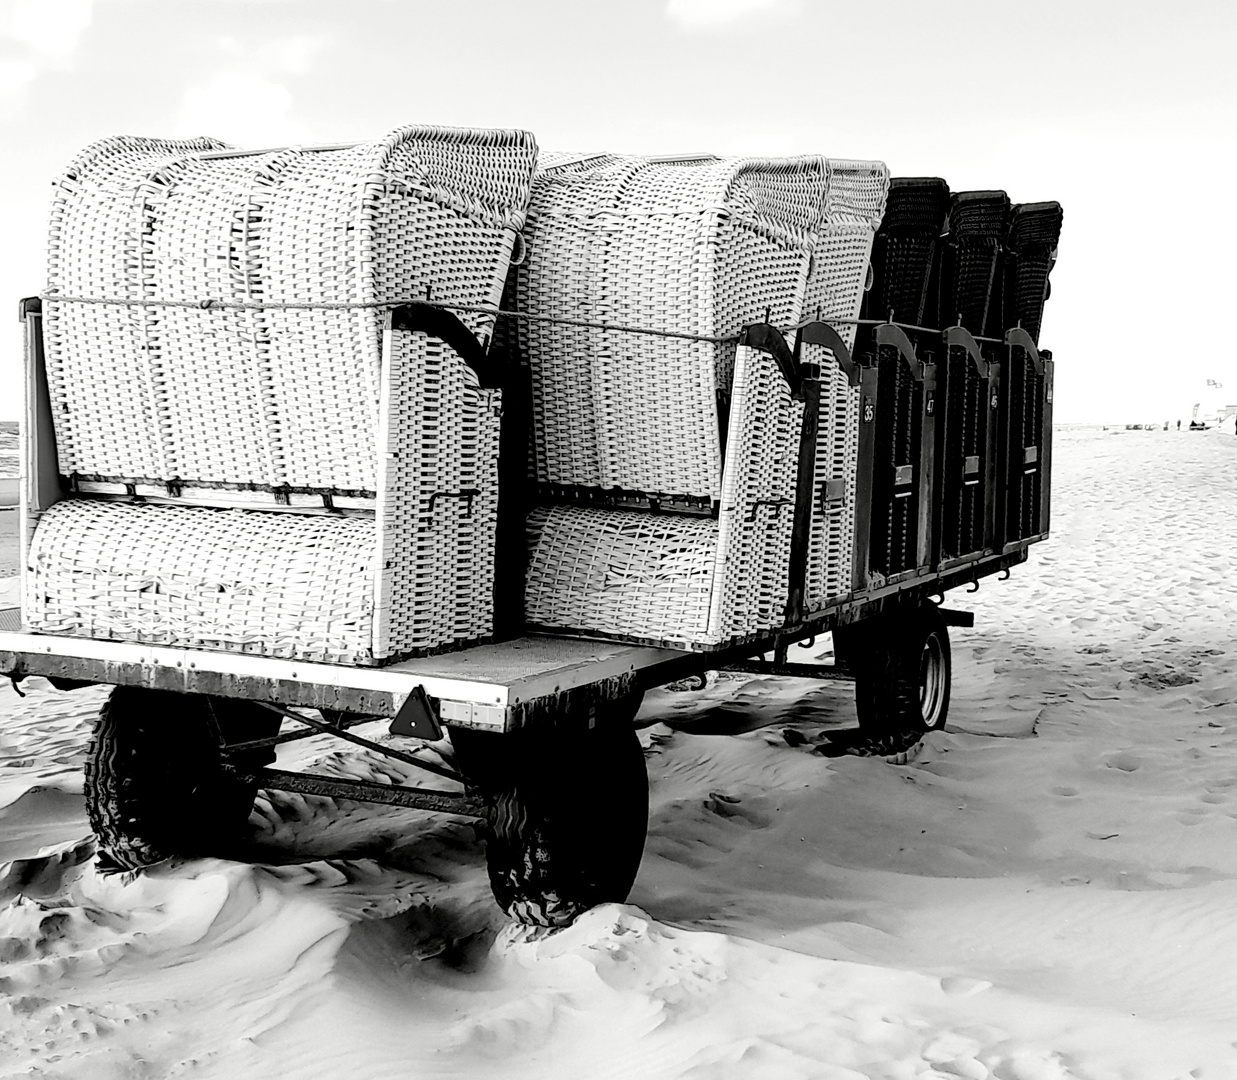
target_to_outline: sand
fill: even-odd
[[[1235,440],[1230,434],[1058,432],[1053,534],[1010,579],[949,600],[976,612],[975,630],[954,630],[955,678],[951,725],[907,765],[813,754],[823,731],[854,719],[844,688],[798,681],[721,679],[703,691],[651,693],[641,714],[653,795],[649,844],[630,903],[601,907],[554,934],[507,924],[493,907],[472,827],[449,818],[279,794],[259,798],[253,817],[255,860],[171,862],[135,880],[97,874],[80,799],[82,746],[101,690],[61,694],[32,679],[25,699],[0,688],[0,1077],[252,1077],[823,1078],[827,1080],[1234,1080],[1237,1066],[1237,647],[1229,618],[1237,598]],[[402,776],[400,769],[313,739],[285,749],[282,763],[366,776]]]
[[[18,572],[19,562],[19,534],[18,530],[19,514],[17,508],[0,506],[0,580],[14,576]]]

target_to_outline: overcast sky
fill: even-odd
[[[1132,422],[1186,417],[1207,377],[1219,379],[1237,404],[1237,361],[1226,324],[1237,287],[1237,232],[1231,207],[1237,192],[1237,4],[1230,0],[1127,0],[866,0],[844,4],[828,0],[435,0],[0,0],[0,210],[4,223],[0,289],[15,320],[17,298],[40,292],[48,183],[81,146],[108,135],[213,136],[243,146],[359,140],[407,123],[525,127],[548,149],[745,154],[814,153],[885,160],[894,175],[940,175],[956,190],[1004,187],[1016,202],[1056,199],[1065,207],[1065,226],[1041,339],[1057,356],[1059,420]],[[20,339],[15,321],[0,360],[0,418],[18,416]]]

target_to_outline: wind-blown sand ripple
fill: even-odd
[[[630,904],[602,906],[556,934],[506,924],[490,903],[481,849],[470,824],[459,819],[270,792],[257,799],[252,862],[174,861],[137,878],[97,874],[81,805],[80,759],[99,690],[60,694],[32,679],[26,699],[0,689],[0,1077],[448,1077],[825,1078],[829,1080],[1233,1080],[1237,1065],[1237,641],[1231,627],[1237,592],[1237,440],[1214,433],[1064,431],[1057,433],[1053,534],[1010,579],[948,600],[976,612],[976,629],[954,631],[955,681],[950,732],[932,735],[908,765],[815,754],[823,734],[855,719],[843,686],[725,677],[699,691],[650,693],[641,717],[652,786],[649,844]],[[404,767],[313,739],[283,749],[282,763],[393,782]]]

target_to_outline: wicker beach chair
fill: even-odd
[[[1024,328],[1014,328],[1006,333],[1005,357],[1002,366],[1000,425],[1002,492],[1002,540],[1006,548],[1046,533],[1048,501],[1044,478],[1049,475],[1052,437],[1052,406],[1053,364],[1050,352],[1038,350],[1029,333]]]
[[[850,594],[854,584],[853,554],[856,517],[858,444],[860,425],[860,390],[854,370],[843,368],[829,350],[817,345],[803,345],[803,359],[819,364],[822,378],[818,427],[815,491],[805,581],[804,614],[809,615]],[[858,327],[854,322],[868,293],[864,292],[878,227],[882,227],[892,190],[886,169],[869,162],[830,161],[830,196],[805,293],[803,319],[836,322],[837,333],[849,350],[855,347]]]
[[[872,251],[873,281],[864,299],[862,315],[866,319],[887,319],[916,326],[923,322],[927,308],[929,283],[934,258],[941,235],[946,230],[949,205],[949,187],[941,178],[912,178],[894,177],[889,185],[888,202]]]
[[[1000,307],[1001,245],[1009,224],[1010,202],[1004,191],[957,192],[951,197],[948,235],[939,247],[930,290],[935,309],[929,322],[952,332],[937,347],[937,385],[943,406],[937,413],[937,488],[935,533],[939,560],[946,565],[988,549],[992,543],[995,507],[992,467],[996,446],[991,401],[993,382],[990,376],[993,350],[984,351],[972,336],[982,334],[992,309]]]
[[[491,631],[499,395],[476,339],[488,336],[494,316],[467,309],[497,304],[527,204],[537,147],[526,132],[409,127],[355,146],[244,152],[207,140],[110,139],[86,149],[56,182],[43,336],[61,470],[74,494],[45,512],[32,538],[24,606],[29,625],[49,631],[356,663],[374,663],[485,638]],[[466,345],[445,343],[455,332],[391,311],[396,303],[426,299],[457,307]],[[108,499],[126,494],[148,497],[144,504]]]
[[[1040,352],[1037,346],[1044,307],[1049,291],[1049,274],[1054,263],[1063,220],[1062,207],[1056,202],[1017,204],[1012,209],[1002,257],[999,289],[999,316],[989,320],[989,335],[1002,337],[1006,343],[1002,358],[1000,424],[1001,483],[999,529],[1005,548],[1046,533],[1048,499],[1044,484],[1050,458],[1053,367],[1050,354]]]
[[[1063,219],[1061,204],[1054,202],[1018,204],[1012,209],[1005,245],[1001,292],[1001,332],[1018,326],[1027,331],[1033,341],[1038,342],[1044,305],[1050,292],[1049,275],[1055,260]]]
[[[867,362],[876,370],[875,405],[870,424],[865,424],[870,449],[862,455],[860,468],[869,472],[870,499],[867,556],[868,585],[881,585],[904,574],[913,574],[929,562],[930,523],[926,515],[932,504],[933,487],[928,452],[934,440],[934,410],[927,407],[935,392],[933,366],[920,363],[911,337],[895,326],[876,327],[867,344]]]
[[[856,568],[855,583],[858,587],[878,586],[899,575],[911,573],[929,560],[931,524],[925,512],[932,502],[934,479],[927,465],[935,429],[933,372],[928,371],[929,384],[925,386],[925,370],[915,351],[915,335],[889,325],[863,328],[856,341],[856,351],[870,371],[858,446],[857,476],[868,497],[854,528],[862,534],[855,550],[864,553],[864,563]],[[935,315],[931,299],[934,264],[939,262],[950,203],[949,186],[941,178],[895,178],[890,182],[888,205],[873,245],[871,287],[863,301],[863,318],[920,326]]]
[[[939,561],[944,566],[990,548],[993,542],[994,512],[994,470],[997,419],[992,404],[996,384],[990,359],[993,350],[983,350],[970,335],[956,328],[949,330],[938,354],[937,387],[943,406],[937,414],[937,512],[936,531]]]
[[[530,322],[520,330],[520,349],[532,374],[534,467],[541,503],[529,518],[531,556],[525,597],[526,617],[533,625],[708,648],[779,624],[784,619],[802,404],[792,399],[781,371],[768,352],[735,344],[743,325],[766,322],[793,327],[805,311],[810,278],[814,307],[853,317],[859,305],[872,237],[883,207],[888,175],[879,163],[828,162],[821,158],[782,160],[604,158],[555,164],[538,175],[529,215],[528,262],[516,271],[520,310],[534,316],[558,314],[659,332],[663,335]],[[831,464],[846,454],[831,447],[821,453]]]
[[[927,322],[934,327],[962,326],[973,335],[981,335],[986,325],[990,303],[1000,302],[993,292],[998,288],[997,272],[1001,244],[1009,224],[1010,200],[1004,191],[967,191],[953,194],[950,200],[947,234],[938,248],[934,266]]]

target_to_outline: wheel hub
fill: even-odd
[[[920,660],[920,705],[925,727],[932,731],[940,725],[946,685],[946,673],[943,646],[937,634],[933,633],[926,638]]]

